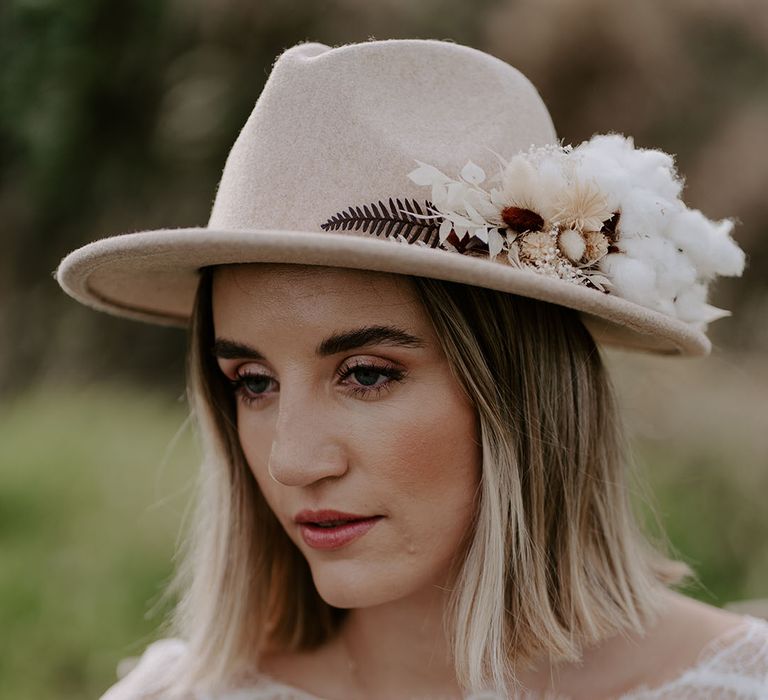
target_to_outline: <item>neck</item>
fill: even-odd
[[[351,610],[340,632],[340,640],[350,662],[350,673],[364,698],[385,698],[418,696],[460,698],[461,692],[456,682],[452,653],[442,626],[443,616],[450,592],[442,587],[430,585],[410,596],[384,604]]]

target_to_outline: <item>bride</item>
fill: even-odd
[[[647,541],[633,514],[624,434],[601,346],[673,355],[707,354],[706,324],[727,313],[706,303],[706,281],[742,272],[744,254],[730,237],[732,222],[712,222],[680,202],[681,185],[666,153],[638,149],[618,135],[595,137],[576,149],[556,146],[550,119],[534,88],[515,69],[481,52],[446,42],[402,40],[329,47],[304,43],[283,53],[229,157],[208,227],[127,234],[89,244],[63,260],[56,275],[66,292],[94,308],[137,319],[189,327],[188,396],[204,452],[196,514],[173,589],[180,598],[164,634],[102,700],[154,698],[278,699],[534,698],[605,699],[768,697],[768,622],[698,602],[677,591],[694,573]],[[491,187],[482,150],[474,142],[502,152],[497,187]],[[472,94],[482,114],[457,99]]]

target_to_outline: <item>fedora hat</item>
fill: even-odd
[[[422,276],[485,287],[576,309],[597,341],[613,346],[662,354],[705,355],[711,351],[706,324],[731,312],[707,304],[708,286],[719,275],[741,275],[745,264],[744,253],[732,239],[733,219],[714,221],[681,202],[682,177],[677,174],[672,156],[659,150],[636,148],[631,138],[616,133],[598,134],[574,147],[559,142],[549,113],[533,84],[519,70],[484,52],[450,42],[433,40],[384,40],[330,47],[319,43],[302,43],[285,50],[276,60],[259,99],[228,155],[207,226],[134,232],[100,239],[67,254],[53,274],[63,289],[81,303],[109,313],[156,324],[187,326],[201,268],[212,265],[255,262],[312,264]]]

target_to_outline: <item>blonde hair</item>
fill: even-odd
[[[458,681],[470,692],[491,688],[505,695],[516,669],[542,654],[564,660],[579,660],[581,648],[622,630],[641,631],[658,616],[661,589],[694,574],[687,565],[661,553],[666,541],[651,542],[638,525],[628,493],[633,475],[627,464],[628,447],[601,352],[575,310],[483,288],[413,276],[416,293],[428,313],[454,375],[476,407],[482,439],[482,474],[475,526],[456,569],[443,629],[452,644]],[[264,651],[311,649],[335,635],[348,611],[330,606],[317,593],[306,560],[282,528],[263,497],[239,446],[233,397],[210,352],[214,340],[211,299],[212,268],[203,269],[193,313],[187,358],[188,397],[203,451],[192,531],[182,546],[180,566],[167,594],[180,596],[164,630],[187,641],[188,652],[175,672],[171,692],[221,688],[249,672]]]

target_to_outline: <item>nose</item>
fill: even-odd
[[[339,477],[347,471],[346,454],[340,442],[340,436],[336,428],[331,413],[307,399],[293,401],[291,405],[285,403],[282,396],[275,427],[268,466],[268,470],[272,479],[286,486],[307,486],[322,479],[330,477]]]

